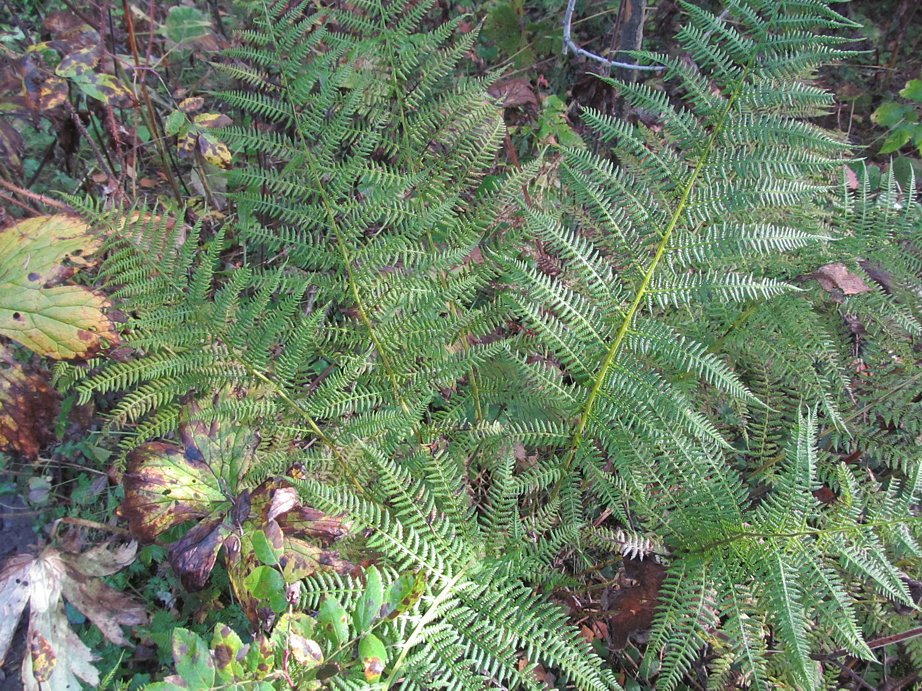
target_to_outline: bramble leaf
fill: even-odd
[[[922,79],[914,79],[907,82],[904,88],[898,93],[902,96],[916,102],[922,103]]]
[[[337,645],[341,645],[349,638],[348,621],[347,613],[338,600],[330,596],[326,596],[320,606],[318,613],[318,622],[322,628]]]
[[[376,567],[372,565],[365,571],[366,581],[366,590],[357,602],[353,615],[353,620],[356,630],[361,633],[367,630],[379,615],[383,598],[383,589],[380,575]]]

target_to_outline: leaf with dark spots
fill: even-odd
[[[203,97],[198,96],[196,97],[187,97],[180,102],[177,107],[179,111],[186,113],[192,113],[201,109],[204,105],[205,101]]]
[[[183,628],[176,628],[173,635],[173,652],[177,673],[191,689],[211,689],[215,678],[215,666],[208,647],[204,640],[196,634]]]
[[[106,639],[118,645],[129,645],[122,628],[143,625],[147,619],[146,609],[130,596],[107,585],[100,577],[115,573],[133,562],[136,554],[136,542],[121,546],[113,548],[107,544],[99,545],[79,555],[61,552],[61,560],[66,566],[70,577],[62,581],[62,594],[67,600],[97,626]]]
[[[29,461],[35,461],[41,449],[55,440],[54,425],[58,408],[59,396],[49,383],[46,374],[39,370],[23,364],[15,359],[11,350],[0,344],[0,448],[14,453]]]
[[[391,585],[386,594],[380,612],[380,616],[392,619],[412,608],[421,597],[425,590],[426,581],[424,572],[420,572],[403,574]]]
[[[56,108],[67,101],[69,93],[66,81],[53,75],[40,66],[40,60],[30,55],[19,61],[19,67],[22,89],[21,93],[22,102],[27,110],[37,114]]]
[[[230,506],[212,469],[205,462],[190,460],[180,447],[164,442],[153,442],[140,446],[129,454],[127,469],[123,477],[125,496],[119,508],[120,515],[127,520],[132,534],[144,543],[153,542],[163,531],[187,521],[221,513]]]
[[[113,75],[96,72],[88,72],[72,79],[73,83],[86,95],[105,104],[116,107],[124,108],[132,106],[135,102],[134,96],[130,89],[123,84]]]
[[[30,598],[30,588],[29,579],[34,557],[30,554],[16,554],[7,559],[0,571],[0,666],[4,663],[5,656],[17,627],[21,616]]]
[[[34,631],[30,640],[30,652],[32,664],[32,673],[35,681],[41,684],[48,681],[52,677],[57,660],[57,655],[48,640],[39,631]]]
[[[66,263],[70,259],[73,265],[79,255],[91,255],[99,246],[99,240],[84,222],[74,216],[62,215],[42,216],[22,221],[0,233],[0,332],[39,354],[57,359],[81,358],[91,355],[106,343],[113,344],[119,342],[115,326],[105,313],[109,305],[105,298],[82,286],[58,284],[74,275],[76,268]]]
[[[296,535],[302,538],[308,538],[318,540],[325,544],[329,544],[345,536],[348,532],[348,527],[341,519],[329,516],[310,507],[299,506],[294,509],[285,513],[277,519],[280,526],[286,534]]]
[[[198,134],[198,147],[201,154],[205,161],[215,166],[223,168],[230,168],[232,160],[232,155],[227,145],[212,135],[202,131]]]
[[[130,452],[123,480],[126,495],[119,508],[120,515],[128,520],[131,533],[144,542],[150,542],[170,528],[192,520],[201,521],[170,547],[169,561],[187,589],[196,591],[205,585],[223,547],[232,586],[251,622],[259,623],[258,603],[243,585],[246,578],[261,563],[255,554],[254,538],[259,540],[260,553],[265,561],[282,564],[287,583],[322,569],[346,572],[353,567],[334,552],[324,551],[324,546],[348,532],[342,522],[301,504],[296,489],[284,478],[268,478],[251,491],[240,484],[253,463],[259,437],[245,427],[211,421],[197,404],[189,405],[179,431],[181,444],[150,442]]]
[[[88,47],[80,48],[66,55],[54,70],[58,76],[69,79],[74,79],[82,77],[92,72],[99,63],[102,53],[101,46],[96,45]]]
[[[227,625],[218,623],[215,628],[212,640],[212,650],[217,678],[221,681],[227,683],[243,676],[242,653],[244,645],[239,636]]]
[[[22,158],[24,151],[24,141],[20,133],[14,128],[4,119],[0,119],[0,160],[18,177],[23,176],[23,162]]]
[[[100,35],[95,29],[78,16],[66,11],[60,11],[48,14],[43,22],[43,26],[52,37],[51,45],[63,55],[78,48],[100,45]]]
[[[213,128],[221,128],[228,127],[233,124],[231,118],[226,115],[218,113],[201,113],[194,117],[193,122],[200,127]]]

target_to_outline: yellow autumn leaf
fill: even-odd
[[[87,225],[77,217],[60,214],[27,219],[0,233],[0,334],[12,338],[38,354],[58,359],[86,357],[102,346],[104,340],[111,344],[119,341],[114,326],[103,311],[109,306],[104,297],[80,285],[58,285],[77,270],[64,263],[69,259],[76,265],[98,248],[99,240],[90,233]]]

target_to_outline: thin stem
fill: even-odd
[[[562,466],[561,477],[554,486],[551,492],[551,500],[557,496],[579,449],[582,445],[584,433],[604,385],[645,298],[651,281],[661,261],[665,255],[671,236],[678,224],[687,206],[693,189],[708,159],[711,150],[722,129],[724,123],[735,103],[747,78],[752,61],[743,72],[737,85],[715,125],[684,188],[669,222],[662,235],[651,262],[646,271],[632,303],[627,311],[619,329],[604,359],[587,398],[575,430],[570,448]]]
[[[74,209],[65,203],[31,191],[22,188],[12,183],[0,178],[0,185],[10,191],[16,194],[27,198],[42,204],[48,206],[67,212],[73,213]]]
[[[360,493],[367,496],[365,489],[358,480],[341,448],[322,430],[309,412],[293,399],[270,378],[258,370],[247,364],[243,363],[249,373],[256,378],[273,389],[275,394],[306,421],[309,428],[322,443],[330,449],[343,471]]]
[[[425,613],[420,619],[413,631],[401,648],[401,653],[391,668],[388,678],[383,687],[384,691],[390,688],[391,684],[396,680],[408,654],[417,643],[421,642],[422,634],[426,626],[438,616],[440,605],[454,595],[454,589],[457,584],[466,574],[466,569],[462,569],[446,584]]]

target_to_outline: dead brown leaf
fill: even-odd
[[[54,424],[58,408],[59,396],[50,384],[45,373],[28,365],[16,361],[11,350],[0,343],[0,448],[10,451],[29,461],[36,461],[41,448],[54,441]]]
[[[126,594],[116,590],[100,580],[99,576],[114,573],[134,560],[136,543],[125,546],[100,545],[80,554],[70,553],[48,545],[37,555],[19,554],[9,559],[0,572],[0,662],[4,659],[21,616],[27,604],[30,611],[27,638],[30,653],[23,660],[22,679],[25,690],[74,689],[99,685],[99,674],[93,663],[93,654],[70,627],[64,607],[64,599],[85,615],[113,643],[123,645],[128,643],[122,627],[144,624],[147,619],[145,607]]]
[[[612,644],[615,649],[622,649],[626,646],[631,635],[648,629],[652,624],[655,607],[657,606],[659,589],[666,576],[666,568],[651,558],[642,560],[625,558],[623,579],[633,583],[616,592],[612,598],[609,611],[611,615],[607,622]]]
[[[530,82],[527,78],[516,78],[494,84],[489,90],[490,95],[502,100],[502,104],[504,108],[520,107],[538,107],[538,101]]]
[[[860,294],[872,290],[861,277],[852,272],[843,263],[831,263],[817,269],[811,276],[817,280],[823,289],[832,294],[853,295]]]

